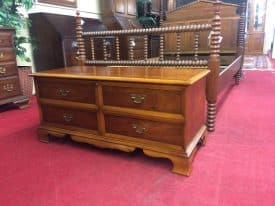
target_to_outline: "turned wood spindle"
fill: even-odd
[[[82,18],[81,19],[79,11],[77,11],[76,22],[76,38],[78,50],[78,58],[77,56],[78,61],[78,65],[84,65],[86,60],[86,54],[84,40],[83,35]]]
[[[91,38],[90,37],[91,49],[92,60],[95,60],[95,53],[94,44],[94,40],[95,39]]]
[[[159,53],[160,57],[159,55],[159,61],[163,61],[164,59],[164,35],[162,32],[160,35],[160,46],[159,44],[160,48],[160,52],[159,50],[160,54]]]
[[[134,43],[134,38],[130,37],[132,38],[129,38],[129,58],[132,62],[134,59],[134,47],[135,41]]]
[[[207,78],[206,93],[208,105],[207,110],[207,128],[210,132],[215,130],[216,109],[216,105],[218,93],[219,67],[220,69],[220,46],[221,28],[221,24],[220,9],[221,1],[217,0],[213,3],[214,5],[214,17],[212,20],[212,28],[210,42],[210,54],[208,63],[208,67],[210,70],[210,72]]]
[[[215,127],[216,111],[216,105],[217,107],[216,103],[208,103],[207,108],[207,125],[208,131],[214,131]]]
[[[159,61],[163,61],[164,59],[164,35],[162,32],[160,35],[160,52]],[[159,25],[161,28],[163,21],[164,14],[163,7],[163,0],[160,0],[160,13],[159,11],[160,18]],[[162,27],[161,29],[163,29]]]
[[[163,22],[164,14],[163,8],[164,10],[163,4],[164,6],[163,0],[160,0],[159,17],[160,15],[159,26],[160,27],[161,27]]]
[[[246,9],[245,2],[242,2],[241,8],[241,12],[239,24],[238,41],[238,45],[241,51],[242,53],[245,46],[245,21]]]
[[[199,42],[199,33],[197,33],[199,32],[195,33],[194,46],[194,60],[197,61],[198,60],[198,56]]]
[[[103,55],[105,62],[107,59],[107,42],[105,38],[103,38]]]
[[[244,59],[245,41],[245,30],[246,12],[246,7],[245,0],[243,0],[242,4],[241,5],[241,12],[239,24],[238,41],[238,52],[242,57],[241,62],[241,66],[235,77],[235,84],[238,85],[239,85],[242,74],[242,67]]]
[[[179,61],[180,60],[181,46],[181,33],[177,33],[176,36],[176,60]]]
[[[144,35],[144,60],[146,61],[148,58],[148,36],[146,35]]]
[[[115,39],[116,43],[116,60],[119,61],[120,59],[120,47],[119,38],[117,35]]]

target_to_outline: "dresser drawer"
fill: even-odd
[[[106,132],[116,134],[134,137],[146,139],[166,143],[177,145],[183,145],[183,137],[182,133],[183,129],[183,124],[174,124],[144,120],[134,118],[122,117],[111,115],[105,115]]]
[[[3,80],[0,81],[0,99],[16,96],[21,94],[20,89],[19,80],[16,76],[16,78],[11,78]]]
[[[0,62],[9,61],[14,61],[15,59],[15,53],[13,49],[11,48],[1,48],[0,51]]]
[[[43,121],[49,123],[59,124],[59,127],[66,127],[71,126],[88,129],[91,130],[97,130],[97,114],[98,113],[89,111],[81,110],[76,110],[78,109],[56,107],[51,105],[41,105],[41,109],[43,118]]]
[[[5,63],[0,63],[0,77],[10,76],[15,75],[17,75],[17,68],[15,62],[9,62]]]
[[[103,83],[103,97],[104,105],[124,107],[147,110],[157,111],[171,113],[181,113],[181,94],[183,91],[183,87],[182,89],[177,87],[169,86],[155,85],[133,84],[129,83],[114,84],[114,85],[106,83],[105,86]],[[173,101],[170,100],[173,99]]]
[[[3,32],[1,33],[0,34],[0,47],[11,47],[12,45],[12,33],[10,32]]]
[[[37,81],[36,79],[39,91],[39,97],[41,98],[45,98],[61,100],[62,100],[85,103],[95,104],[95,82],[91,81],[81,80],[75,80],[71,79],[67,80],[66,79],[48,78],[38,78]]]

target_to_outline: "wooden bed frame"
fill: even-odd
[[[242,71],[244,47],[245,8],[244,3],[241,7],[241,15],[239,18],[233,11],[238,6],[223,3],[218,0],[211,2],[204,0],[200,0],[189,5],[175,10],[168,13],[168,19],[166,23],[161,20],[160,24],[164,26],[160,28],[138,29],[89,32],[84,32],[81,23],[81,19],[79,15],[77,17],[77,43],[79,48],[78,55],[79,65],[110,65],[139,66],[176,66],[180,68],[207,68],[211,71],[207,78],[206,95],[208,104],[207,109],[207,125],[208,131],[214,131],[217,106],[218,93],[234,78],[237,85],[239,83]],[[233,46],[231,51],[229,47],[221,52],[225,53],[229,53],[234,55],[234,60],[226,67],[221,67],[220,48],[221,27],[223,22],[228,20],[221,20],[220,9],[225,9],[227,15],[235,15],[227,25],[234,25],[233,31],[239,30],[238,35],[234,34],[234,42],[238,40]],[[148,36],[153,34],[160,36],[160,54],[158,59],[148,59]],[[132,41],[130,37],[144,36],[144,56],[143,60],[135,59],[134,54],[134,37]],[[121,60],[120,55],[120,45],[119,38],[122,36],[126,36],[130,39],[128,47],[130,60]],[[189,41],[193,40],[193,50],[191,54],[192,58],[185,59],[181,59],[182,47],[186,42],[181,35],[189,34],[185,37]],[[115,46],[116,60],[108,60],[107,44],[104,44],[104,38],[114,38]],[[96,60],[95,55],[95,38],[103,38],[103,53],[104,58],[101,60]],[[175,59],[171,60],[166,58],[168,46],[167,42],[172,44],[168,35],[172,35],[173,39],[176,39],[175,50]],[[183,18],[185,14],[190,20],[185,24],[175,24],[174,21],[172,27],[170,17],[177,15],[179,11]],[[201,58],[201,49],[205,53],[208,46],[207,58]],[[225,47],[229,45],[232,41],[228,40],[228,37],[224,37]],[[88,38],[90,48],[89,55],[87,55],[87,47],[86,42]],[[190,11],[200,15],[197,17],[190,16]],[[191,48],[189,46],[189,57]],[[207,13],[207,17],[204,17],[205,13]],[[188,12],[183,11],[188,10]]]
[[[212,68],[209,66],[211,73],[207,82],[208,117],[207,123],[209,131],[213,131],[215,127],[215,117],[218,104],[217,103],[218,96],[222,90],[230,84],[235,78],[235,84],[239,84],[242,73],[242,69],[244,52],[245,20],[245,1],[242,1],[241,5],[225,3],[220,3],[219,5],[221,13],[221,26],[220,31],[222,39],[219,52],[221,57],[220,63],[220,69],[216,70],[216,67]],[[212,7],[213,2],[206,0],[198,0],[167,12],[167,18],[162,27],[176,26],[194,24],[201,24],[210,23],[213,18],[211,12],[213,8]],[[205,55],[209,54],[207,37],[208,33],[202,32],[199,40],[197,34],[193,33],[185,33],[178,39],[175,34],[165,34],[165,55],[170,58],[183,59],[195,50],[199,50],[199,55]],[[177,38],[178,42],[173,41]],[[195,45],[194,43],[193,39],[195,40]]]

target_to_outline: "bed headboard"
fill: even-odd
[[[243,39],[244,31],[240,31],[242,27],[239,24],[243,22],[245,14],[239,11],[245,11],[239,8],[239,5],[220,2],[221,20],[221,35],[223,38],[221,44],[221,53],[237,53],[239,50],[240,40]],[[205,0],[198,0],[183,6],[172,10],[167,13],[167,18],[163,25],[164,27],[169,26],[173,26],[195,24],[206,24],[211,22],[213,18],[212,12],[213,8],[213,1]],[[182,46],[182,53],[190,53],[192,50],[193,44],[191,40],[196,38],[193,33],[185,33],[181,36]],[[173,43],[173,39],[175,39],[175,34],[166,34],[165,52],[166,54],[173,53],[176,47],[176,43]],[[198,44],[201,52],[204,53],[208,51],[207,32],[202,32],[200,40]]]
[[[165,66],[200,67],[205,67],[208,65],[211,58],[219,58],[220,44],[219,40],[220,36],[220,28],[221,24],[220,19],[220,12],[221,2],[217,0],[211,3],[211,8],[209,5],[209,19],[211,15],[211,21],[201,23],[193,22],[195,24],[167,26],[169,27],[154,28],[138,29],[120,30],[83,32],[83,29],[81,23],[81,18],[78,13],[76,20],[76,33],[78,49],[78,59],[80,65],[113,65],[156,66]],[[192,33],[194,36],[193,42],[192,59],[182,60],[180,56],[182,46],[181,41],[181,35],[187,33]],[[160,36],[160,49],[159,58],[153,58],[155,59],[148,58],[148,35],[156,34]],[[165,37],[169,34],[172,34],[176,36],[173,40],[174,40],[176,47],[174,51],[176,54],[176,59],[172,60],[166,59],[164,55],[166,43]],[[136,36],[142,36],[144,41],[143,46],[143,60],[135,59],[134,52],[134,42],[130,38]],[[209,59],[200,59],[198,50],[200,39],[204,37],[210,43],[210,55]],[[128,43],[129,60],[122,60],[120,57],[120,37],[124,36],[130,37]],[[98,48],[95,48],[95,42],[100,38],[103,42],[102,46],[103,54],[103,59],[97,59],[95,58]],[[115,49],[115,59],[109,59],[107,47],[111,44],[105,40],[112,37],[114,45],[111,47]],[[87,45],[85,48],[85,42],[89,41],[90,48],[90,55],[87,55]],[[207,38],[210,32],[212,34],[209,40]],[[203,37],[202,33],[207,33],[207,35]]]

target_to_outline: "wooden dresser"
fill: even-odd
[[[21,90],[18,76],[18,72],[16,62],[16,57],[14,48],[13,43],[13,34],[14,30],[13,29],[5,28],[1,28],[0,26],[0,105],[6,104],[9,103],[13,103],[17,105],[21,108],[25,107],[27,105],[28,99],[28,98],[22,95],[22,91]]]
[[[201,69],[183,69],[167,68],[129,67],[77,66],[66,68],[56,69],[32,74],[35,82],[41,118],[41,122],[38,132],[41,141],[49,142],[49,135],[59,137],[70,136],[74,141],[85,142],[99,147],[117,149],[128,152],[133,151],[137,148],[141,148],[145,154],[155,157],[168,158],[173,162],[173,172],[184,175],[189,175],[191,171],[191,163],[198,145],[203,141],[206,133],[205,118],[205,78],[209,71]]]

